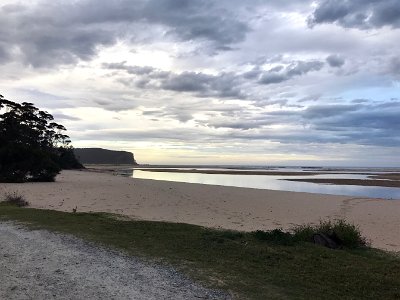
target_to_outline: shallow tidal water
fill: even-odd
[[[301,172],[296,176],[255,175],[218,174],[185,173],[171,172],[158,172],[139,170],[132,170],[131,178],[136,178],[157,180],[192,183],[206,184],[238,187],[262,189],[301,192],[351,196],[375,198],[392,199],[400,200],[400,188],[367,186],[339,185],[288,181],[284,179],[324,178],[355,179],[367,179],[368,175],[342,173],[344,174],[326,174],[301,176]]]

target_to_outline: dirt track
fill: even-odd
[[[120,253],[100,248],[69,236],[56,234],[41,230],[29,231],[20,226],[8,222],[0,224],[0,299],[128,299],[227,299],[227,295],[218,291],[209,290],[196,284],[173,269],[144,262],[139,259],[126,256]]]

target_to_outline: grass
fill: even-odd
[[[18,207],[0,203],[0,219],[20,221],[33,228],[43,228],[54,231],[73,234],[84,239],[126,251],[129,254],[143,257],[147,259],[170,264],[209,286],[223,289],[229,291],[238,299],[400,299],[400,258],[394,255],[370,248],[334,250],[299,241],[286,244],[261,238],[255,233],[215,230],[192,225],[160,222],[123,220],[104,213],[69,213]]]

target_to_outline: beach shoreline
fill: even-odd
[[[99,172],[80,170],[82,171],[64,171],[58,175],[55,183],[28,183],[20,184],[4,183],[0,184],[0,195],[16,192],[24,196],[34,208],[49,209],[71,212],[75,208],[82,212],[104,212],[123,215],[134,219],[186,223],[210,227],[245,231],[266,230],[277,228],[288,229],[296,225],[308,223],[316,223],[320,220],[343,218],[360,226],[361,231],[371,242],[373,247],[394,251],[400,251],[400,237],[397,233],[400,226],[400,201],[304,193],[221,186],[130,178]]]
[[[131,165],[89,165],[87,171],[117,174],[121,174],[125,171],[132,170],[136,170],[149,172],[168,173],[176,173],[229,175],[252,175],[275,176],[284,176],[290,178],[280,179],[281,180],[297,182],[320,183],[324,184],[341,185],[366,186],[385,187],[400,187],[400,173],[390,171],[386,173],[375,172],[371,169],[366,169],[361,172],[353,169],[336,169],[328,171],[321,169],[311,169],[306,171],[262,170],[252,169],[254,170],[236,169],[211,169],[195,167],[183,168],[172,167],[170,168],[161,168],[156,166],[146,167]],[[361,175],[365,175],[369,178],[363,179],[339,178],[313,178],[314,175],[338,175],[336,174]],[[299,177],[297,176],[305,177],[293,179],[289,177]]]

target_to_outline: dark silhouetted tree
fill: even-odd
[[[61,169],[76,168],[82,167],[75,157],[70,142],[69,137],[62,133],[67,129],[63,126],[54,122],[53,116],[47,112],[39,110],[31,103],[24,102],[21,104],[7,100],[0,94],[0,182],[52,181]]]

